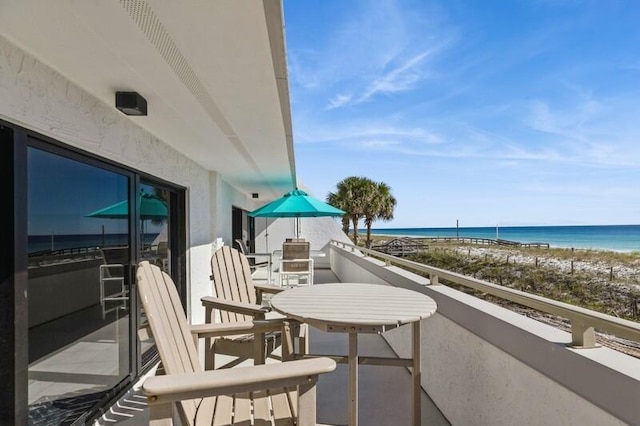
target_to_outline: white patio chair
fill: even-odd
[[[309,285],[313,285],[314,266],[314,262],[310,255],[310,243],[297,241],[295,242],[285,242],[283,243],[282,256],[280,260],[279,275],[280,286],[291,286],[290,279],[295,276],[296,280],[296,285],[304,284]]]

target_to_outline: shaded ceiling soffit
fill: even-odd
[[[293,141],[293,135],[291,119],[290,99],[286,55],[286,46],[284,30],[284,18],[280,0],[268,0],[263,3],[264,5],[269,43],[272,55],[272,59],[280,103],[283,121],[292,180],[294,187],[297,187],[297,180],[295,164],[295,157]]]
[[[145,0],[120,0],[121,5],[163,58],[184,85],[226,136],[241,155],[250,165],[263,182],[270,183],[261,172],[258,166],[242,143],[225,117],[209,94],[200,80],[149,5]]]

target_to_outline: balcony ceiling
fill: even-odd
[[[183,1],[165,0],[63,0],[49,1],[27,0],[0,0],[0,35],[49,66],[105,103],[113,107],[115,91],[136,91],[147,99],[149,116],[128,118],[209,170],[219,172],[227,182],[246,193],[259,192],[262,198],[275,198],[295,186],[295,172],[281,3],[277,0],[256,1],[252,0]]]

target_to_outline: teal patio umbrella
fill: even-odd
[[[139,196],[140,207],[140,219],[142,223],[141,236],[144,242],[145,229],[145,223],[147,220],[164,221],[168,216],[168,211],[166,203],[160,198],[152,194],[142,192]],[[128,200],[125,200],[95,211],[85,216],[88,217],[114,219],[124,219],[129,217],[129,211]],[[103,240],[104,238],[104,226],[103,228]]]
[[[296,218],[296,237],[299,237],[299,219],[302,217],[334,217],[343,216],[346,212],[310,196],[302,190],[297,189],[284,194],[282,197],[270,202],[263,206],[247,214],[252,217],[279,218]]]
[[[139,195],[140,201],[140,220],[162,220],[167,218],[168,212],[165,202],[152,194],[142,193]],[[119,219],[127,218],[129,215],[128,199],[85,215],[89,217]]]

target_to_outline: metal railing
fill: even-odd
[[[572,345],[577,348],[591,348],[596,347],[595,329],[629,340],[640,342],[640,323],[634,322],[569,304],[557,301],[473,278],[460,274],[378,252],[373,250],[333,240],[330,242],[336,246],[384,260],[387,265],[394,264],[412,270],[428,274],[430,281],[430,285],[439,285],[441,279],[486,293],[533,309],[568,319],[571,323]]]

